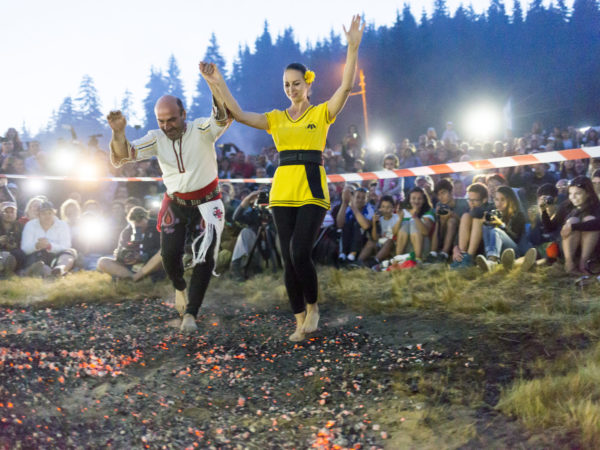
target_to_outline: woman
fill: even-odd
[[[397,235],[396,248],[396,255],[404,253],[407,245],[410,239],[417,260],[421,259],[424,251],[425,243],[425,238],[429,237],[435,223],[435,216],[427,193],[419,187],[414,187],[409,193],[409,199],[410,209],[404,209],[400,214],[400,228]]]
[[[274,176],[270,197],[270,204],[278,234],[284,263],[284,276],[286,288],[296,320],[296,331],[288,338],[293,341],[302,341],[307,333],[313,332],[318,328],[319,312],[317,303],[318,283],[316,271],[311,259],[311,250],[326,212],[330,207],[325,171],[322,165],[322,152],[325,146],[328,128],[342,109],[352,89],[356,69],[358,50],[364,29],[360,16],[355,15],[348,30],[344,29],[348,44],[346,62],[341,85],[327,102],[313,106],[309,100],[310,89],[316,75],[300,63],[292,63],[285,69],[283,77],[284,91],[291,103],[285,111],[275,110],[263,114],[243,111],[230,93],[223,78],[214,64],[200,63],[200,70],[207,81],[224,102],[234,118],[239,122],[255,128],[265,130],[272,135],[280,157],[280,164]]]
[[[482,236],[484,244],[485,254],[476,256],[476,264],[487,273],[501,260],[509,259],[514,262],[515,254],[523,255],[526,245],[526,218],[520,207],[520,203],[513,189],[508,186],[498,186],[494,198],[495,210],[486,212]]]
[[[562,246],[565,262],[565,270],[569,273],[578,275],[582,273],[589,275],[588,262],[594,254],[600,235],[600,202],[594,190],[591,180],[584,176],[578,176],[571,181],[568,190],[569,198],[560,205],[556,213],[551,218],[546,211],[542,211],[542,221],[545,232],[551,232],[559,229],[562,240]]]

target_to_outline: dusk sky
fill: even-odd
[[[133,93],[136,106],[140,110],[151,66],[166,69],[169,56],[174,54],[179,64],[187,98],[193,95],[198,74],[197,63],[205,52],[211,33],[215,33],[223,55],[230,66],[237,53],[238,46],[248,44],[252,50],[256,36],[262,33],[264,21],[268,21],[273,38],[289,26],[294,29],[296,38],[303,46],[308,41],[313,43],[327,36],[331,30],[341,35],[343,24],[349,25],[352,14],[362,13],[368,22],[379,26],[392,24],[405,2],[394,0],[305,0],[297,2],[269,0],[237,1],[232,0],[202,1],[106,0],[102,2],[80,0],[28,1],[5,1],[0,5],[0,15],[3,19],[0,29],[2,76],[0,87],[0,132],[2,136],[8,127],[22,128],[24,122],[33,134],[44,125],[66,96],[76,97],[82,76],[88,74],[93,78],[105,112],[118,106],[127,88]],[[409,2],[414,16],[418,21],[424,8],[430,13],[434,0],[414,0]],[[488,8],[490,0],[474,0],[473,5],[476,13]],[[451,13],[462,2],[458,0],[447,0]],[[513,2],[509,0],[506,5],[509,12]],[[523,9],[527,11],[527,2],[523,1]]]

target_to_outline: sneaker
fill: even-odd
[[[424,260],[424,263],[427,264],[434,264],[438,262],[439,256],[436,251],[431,251]]]
[[[524,256],[524,260],[521,266],[521,270],[522,272],[526,272],[530,270],[535,264],[537,257],[537,251],[535,248],[531,248],[529,249],[528,249]]]
[[[196,322],[194,316],[188,313],[186,313],[183,317],[182,322],[180,327],[180,331],[183,333],[191,333],[196,331],[197,327]]]
[[[182,318],[184,315],[185,309],[186,311],[188,301],[187,297],[187,293],[185,290],[181,291],[180,290],[176,290],[175,297],[175,307]]]
[[[503,268],[507,271],[513,270],[512,269],[514,264],[515,258],[515,253],[514,249],[510,248],[507,248],[502,252],[501,257],[501,261]]]
[[[470,267],[474,265],[473,261],[473,257],[471,255],[467,253],[463,253],[462,255],[463,257],[462,261],[453,261],[450,266],[451,269],[461,269]]]
[[[476,259],[476,263],[479,268],[484,272],[491,272],[496,265],[499,264],[495,261],[491,261],[482,255],[477,255]]]
[[[54,277],[61,277],[65,276],[67,272],[66,271],[64,266],[63,265],[59,265],[52,268],[51,272],[51,276]]]
[[[444,264],[448,262],[449,255],[448,254],[444,252],[440,252],[437,257],[437,262],[440,263],[444,263]]]

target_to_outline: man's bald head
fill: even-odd
[[[177,140],[182,136],[186,128],[185,119],[186,121],[186,112],[180,99],[170,95],[164,95],[158,99],[155,105],[155,113],[159,127],[171,140]]]

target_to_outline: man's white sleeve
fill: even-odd
[[[36,251],[35,246],[37,240],[35,235],[34,224],[31,220],[25,224],[22,234],[21,243],[21,250],[28,255]]]
[[[126,163],[148,159],[158,154],[158,140],[155,131],[151,130],[147,135],[140,139],[135,140],[132,142],[126,141],[126,144],[128,152],[128,156],[120,159],[115,153],[112,140],[110,146],[110,160],[112,165],[118,168]]]

